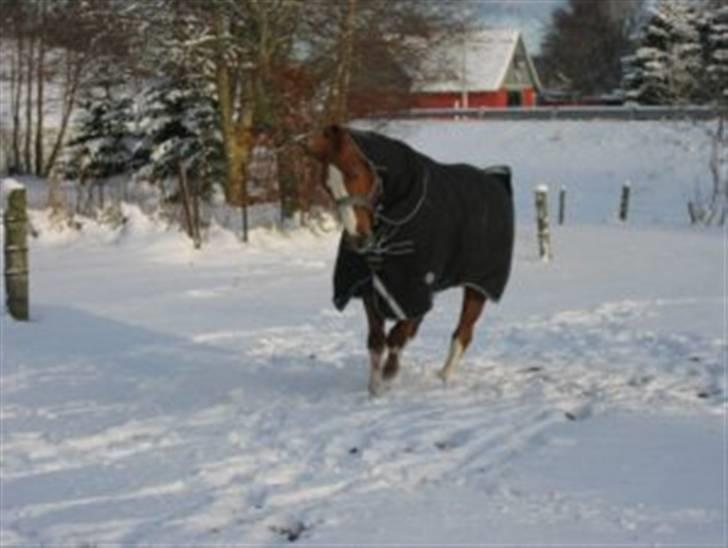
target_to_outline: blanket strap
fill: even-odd
[[[398,320],[402,321],[408,319],[399,305],[396,300],[387,289],[379,276],[375,273],[373,273],[372,278],[374,288],[388,304]]]

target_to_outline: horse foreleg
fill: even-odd
[[[369,383],[368,387],[370,394],[375,395],[380,391],[383,383],[382,368],[382,361],[386,342],[385,327],[385,321],[377,312],[370,299],[364,298],[364,304],[368,325],[368,334],[367,343],[370,359],[370,364]]]
[[[442,369],[438,372],[438,376],[444,381],[448,380],[457,368],[465,351],[472,340],[474,327],[481,314],[486,301],[485,295],[471,288],[465,287],[463,303],[459,322],[453,335],[447,359]]]
[[[394,325],[387,337],[387,345],[388,353],[386,362],[383,371],[383,376],[384,380],[391,380],[396,376],[399,370],[399,360],[401,353],[405,346],[416,334],[422,318],[414,318],[399,321]]]

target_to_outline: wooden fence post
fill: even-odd
[[[558,221],[559,225],[564,225],[565,216],[566,186],[561,186],[559,194],[559,208]]]
[[[621,196],[619,213],[619,217],[620,221],[624,222],[627,220],[629,207],[630,194],[631,186],[629,180],[623,184],[622,189]]]
[[[4,245],[6,301],[8,311],[13,318],[20,321],[27,321],[29,317],[29,268],[27,239],[28,227],[28,221],[26,207],[26,189],[18,185],[10,188],[7,194],[7,204],[4,214],[4,222],[5,240]]]
[[[201,242],[199,230],[199,225],[196,226],[195,221],[196,219],[194,214],[192,200],[187,179],[187,173],[183,162],[180,159],[178,166],[180,186],[182,191],[182,199],[188,235],[193,240],[194,246],[198,250],[201,246]]]
[[[549,261],[552,257],[548,216],[548,187],[545,185],[539,185],[535,190],[535,198],[537,221],[537,226],[539,249],[539,256],[544,261]]]

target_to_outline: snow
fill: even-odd
[[[725,545],[726,417],[726,232],[686,226],[685,199],[707,172],[707,146],[702,128],[672,124],[611,122],[489,123],[400,123],[386,129],[442,160],[513,165],[518,221],[513,278],[501,304],[488,307],[459,370],[446,386],[437,378],[459,310],[459,291],[443,292],[404,355],[401,377],[381,398],[368,397],[365,321],[358,305],[338,314],[329,302],[337,232],[256,228],[247,247],[217,225],[198,252],[184,236],[146,217],[136,206],[124,205],[126,224],[117,231],[85,219],[83,232],[52,230],[45,211],[30,212],[40,238],[31,241],[31,322],[18,324],[2,316],[0,542],[4,545],[270,545],[296,542],[305,545],[422,544]],[[546,265],[538,260],[532,190],[541,180],[569,186],[566,225],[551,227],[554,260]],[[620,188],[632,180],[633,208],[627,224],[616,222]]]
[[[21,190],[26,189],[24,185],[16,180],[11,178],[5,178],[0,181],[0,199],[2,202],[4,208],[8,197],[10,193],[16,190]]]

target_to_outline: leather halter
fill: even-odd
[[[351,206],[357,206],[362,207],[372,212],[373,207],[369,200],[369,196],[361,193],[357,193],[341,198],[335,200],[336,207],[341,208]]]
[[[356,206],[364,208],[373,213],[376,211],[377,203],[381,195],[382,183],[375,169],[374,171],[375,175],[374,180],[374,185],[368,193],[352,193],[347,196],[335,200],[335,204],[337,208],[341,208],[351,206]]]

